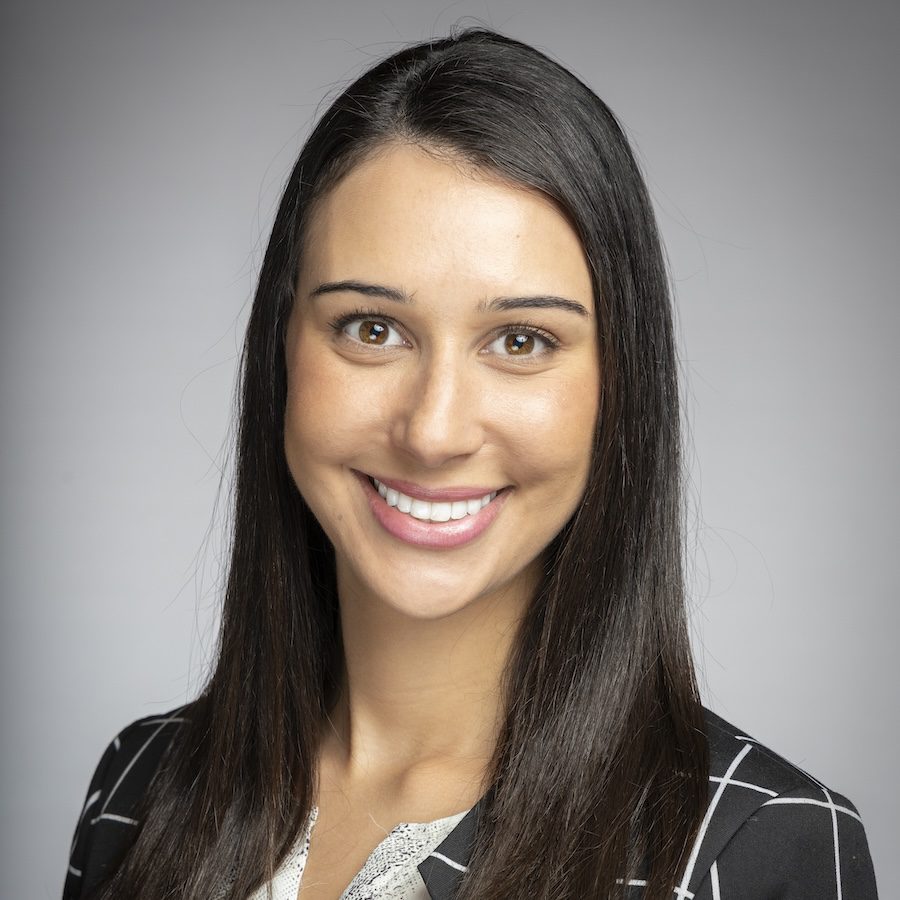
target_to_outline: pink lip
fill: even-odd
[[[355,472],[366,496],[375,519],[392,536],[406,543],[428,548],[449,549],[464,545],[480,536],[497,517],[509,494],[506,490],[499,492],[495,498],[478,512],[462,519],[439,523],[419,520],[388,505],[373,486],[368,476]],[[430,497],[401,488],[417,486],[393,480],[381,482],[418,499],[448,501],[454,499],[467,499],[492,493],[490,489],[474,488],[449,489],[441,491],[432,491]]]
[[[376,480],[385,485],[416,499],[432,502],[479,499],[493,492],[498,488],[478,486],[467,486],[438,489],[427,488],[417,484],[400,480],[383,478],[375,475]]]

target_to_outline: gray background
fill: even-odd
[[[72,831],[92,769],[110,736],[131,719],[185,702],[201,684],[213,639],[228,491],[215,501],[226,457],[236,356],[277,193],[323,97],[400,43],[440,34],[470,16],[547,50],[581,75],[618,113],[639,148],[659,214],[677,293],[690,435],[692,614],[707,703],[856,802],[867,825],[883,898],[900,896],[897,756],[897,391],[898,119],[898,4],[714,0],[611,3],[411,2],[95,3],[6,3],[3,10],[2,388],[2,815],[0,896],[58,897]]]

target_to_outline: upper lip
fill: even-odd
[[[480,498],[499,490],[495,487],[475,486],[459,486],[440,488],[429,488],[412,482],[363,473],[359,473],[366,477],[373,478],[386,486],[416,499],[433,502],[466,500]]]

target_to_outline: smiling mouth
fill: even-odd
[[[369,476],[370,481],[377,492],[385,501],[388,506],[396,508],[400,512],[422,521],[438,523],[461,520],[478,513],[487,506],[499,493],[494,491],[478,497],[449,501],[429,501],[415,498],[382,483],[373,477]]]

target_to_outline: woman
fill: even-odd
[[[315,898],[874,897],[875,887],[862,824],[850,804],[700,705],[687,640],[681,568],[679,426],[675,356],[665,270],[648,196],[626,140],[608,108],[574,76],[530,47],[485,30],[401,50],[363,75],[334,102],[305,145],[284,192],[265,257],[245,344],[233,547],[216,669],[200,698],[170,715],[137,721],[115,738],[97,768],[75,838],[65,897],[288,897]]]

